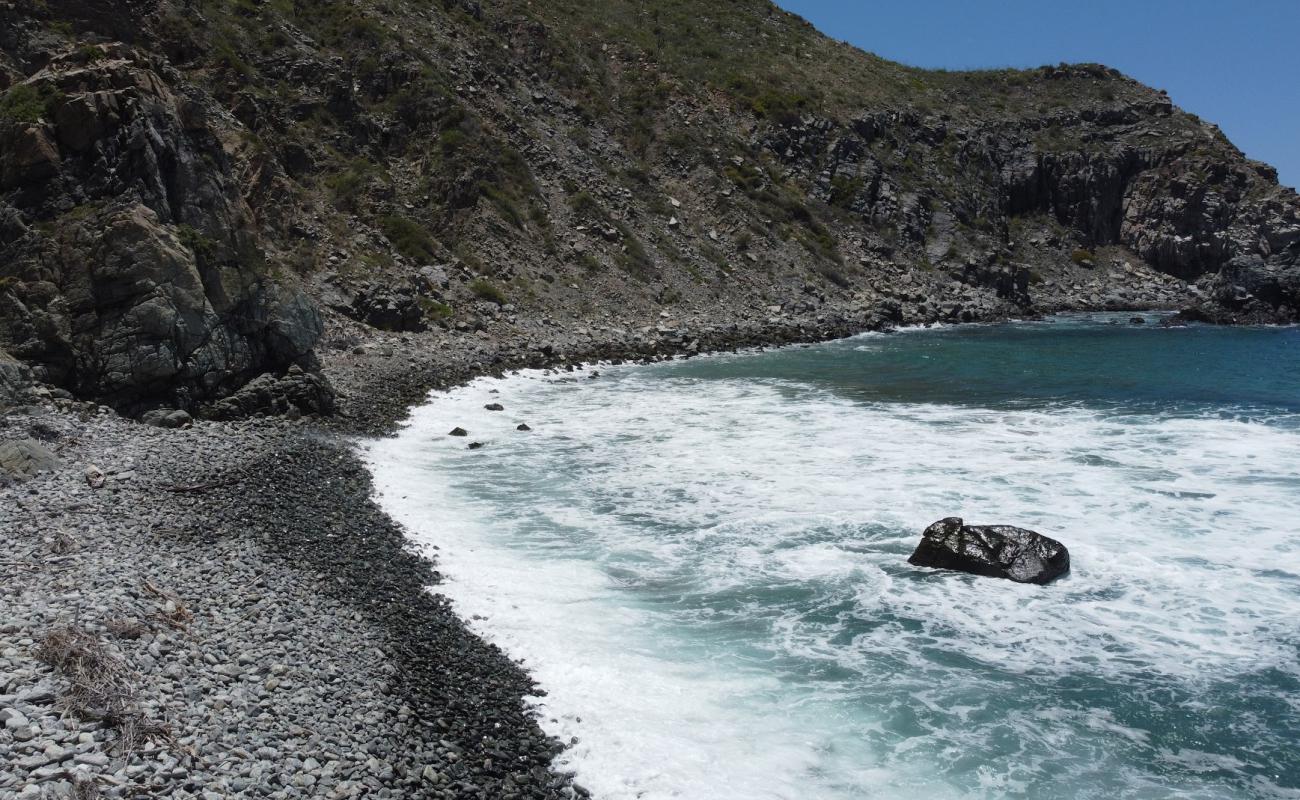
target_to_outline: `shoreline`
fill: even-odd
[[[203,422],[177,432],[149,427],[76,403],[0,417],[0,439],[44,434],[63,464],[57,471],[0,488],[0,523],[16,533],[3,599],[16,610],[0,629],[0,708],[15,708],[29,724],[24,741],[0,739],[0,754],[20,766],[0,772],[0,792],[71,788],[76,781],[93,780],[111,797],[133,787],[203,797],[250,793],[273,796],[574,797],[586,792],[551,766],[562,745],[542,733],[524,698],[539,693],[529,674],[500,649],[477,637],[437,591],[437,565],[414,553],[404,531],[376,502],[374,482],[356,446],[359,438],[391,435],[414,407],[432,392],[522,367],[571,369],[598,361],[620,363],[827,341],[886,328],[879,319],[860,326],[842,319],[744,327],[631,348],[610,340],[486,360],[474,349],[423,351],[414,337],[397,368],[377,371],[364,361],[326,363],[326,370],[356,388],[340,397],[346,416],[326,420]],[[44,635],[69,623],[99,638],[137,677],[140,713],[165,723],[175,741],[148,742],[132,767],[113,751],[113,726],[62,714],[67,679],[34,657]],[[281,622],[244,629],[227,621],[246,619],[248,586]],[[187,609],[193,617],[179,627],[162,622],[167,607]],[[311,695],[299,703],[276,694],[285,683]],[[92,465],[106,474],[105,486],[92,489],[85,476]],[[70,552],[52,556],[66,532],[75,542]],[[142,581],[168,594],[158,606]],[[69,585],[80,588],[73,601],[58,592]],[[129,637],[119,631],[123,618],[134,623]],[[368,721],[349,725],[335,716]]]

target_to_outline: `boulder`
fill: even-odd
[[[264,374],[254,379],[232,395],[212,404],[204,410],[204,415],[216,420],[239,419],[257,414],[282,415],[297,418],[303,413],[330,415],[335,412],[335,394],[332,386],[323,374],[303,370],[294,365],[284,375]]]
[[[341,310],[349,316],[380,330],[396,332],[418,332],[427,330],[428,326],[422,301],[427,299],[419,291],[419,287],[414,284],[394,287],[377,284],[370,284],[357,294],[349,307]]]
[[[464,428],[457,426],[452,429],[449,433],[450,436],[459,437],[464,437],[468,435],[468,432]]]
[[[1058,541],[1026,529],[1010,526],[966,526],[961,518],[952,517],[941,520],[931,525],[924,531],[922,540],[908,560],[910,564],[966,572],[983,576],[1001,578],[1023,583],[1045,584],[1069,571],[1069,554],[1067,548]]]
[[[161,408],[147,412],[141,416],[141,422],[147,425],[163,428],[181,428],[193,422],[191,415],[185,411],[167,408]]]
[[[504,406],[498,403],[492,403],[484,406],[485,409],[491,411],[504,411]]]
[[[59,465],[59,460],[49,449],[34,439],[9,440],[0,444],[0,475],[15,479],[29,478],[41,472],[54,471]]]

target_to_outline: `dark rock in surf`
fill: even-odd
[[[470,442],[467,447],[471,450],[475,450],[483,448],[485,444],[481,442]]]
[[[492,403],[484,406],[485,409],[491,411],[504,411],[504,406],[498,403]]]
[[[941,520],[931,525],[924,531],[922,540],[908,560],[910,564],[966,572],[983,576],[1002,578],[1023,583],[1045,584],[1069,571],[1069,554],[1067,548],[1058,541],[1029,530],[1010,526],[973,526],[963,524],[963,519],[954,517]]]
[[[454,427],[449,433],[450,436],[460,437],[464,437],[468,435],[468,432],[464,428],[460,427]]]
[[[1129,322],[1132,324],[1139,325],[1145,324],[1146,320],[1140,316],[1135,316],[1130,318]]]
[[[533,430],[525,423],[521,423],[517,426],[516,430],[525,432]]]

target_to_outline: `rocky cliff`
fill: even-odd
[[[146,0],[125,3],[0,2],[0,347],[32,367],[37,380],[135,412],[166,404],[222,415],[267,410],[329,411],[328,386],[311,377],[321,343],[344,352],[371,331],[445,330],[449,336],[537,338],[540,331],[600,324],[658,338],[657,321],[690,315],[762,320],[839,318],[842,326],[989,318],[1062,308],[1183,308],[1191,318],[1223,322],[1294,322],[1300,305],[1300,202],[1268,166],[1246,159],[1215,127],[1178,110],[1164,94],[1095,64],[961,74],[903,68],[828,39],[763,0],[632,2],[346,2]]]

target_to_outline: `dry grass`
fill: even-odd
[[[144,590],[162,601],[162,607],[151,615],[154,618],[174,629],[181,630],[186,629],[193,620],[193,614],[177,594],[167,589],[159,587],[147,580],[143,583]]]
[[[63,555],[78,549],[79,545],[78,541],[65,530],[59,530],[55,534],[51,543],[50,548],[51,552],[56,555]]]
[[[106,629],[113,635],[121,639],[136,639],[150,631],[150,627],[140,620],[132,617],[118,616],[105,619],[103,623]]]
[[[80,773],[73,773],[72,786],[68,794],[69,800],[98,800],[101,796],[101,789],[94,777]]]
[[[37,652],[37,657],[57,670],[69,683],[60,700],[68,712],[81,719],[96,719],[115,729],[118,735],[116,747],[120,755],[128,758],[150,741],[170,746],[175,744],[169,725],[146,718],[138,707],[134,673],[119,655],[106,647],[98,637],[80,628],[64,626],[52,630],[42,642]]]

